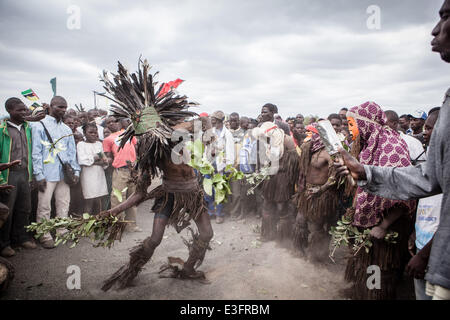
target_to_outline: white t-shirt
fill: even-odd
[[[426,154],[424,153],[424,149],[422,143],[417,139],[409,135],[403,134],[405,133],[400,132],[400,134],[401,138],[405,141],[408,146],[409,151],[411,160],[424,161],[426,161]]]

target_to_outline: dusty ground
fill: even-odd
[[[146,267],[136,279],[132,288],[104,293],[100,289],[102,281],[128,260],[128,250],[147,236],[152,226],[153,214],[149,213],[150,201],[140,206],[138,212],[138,224],[145,232],[125,234],[121,242],[116,243],[113,249],[94,248],[87,240],[72,249],[63,245],[51,250],[47,250],[40,247],[36,250],[28,251],[23,250],[10,260],[16,266],[16,276],[12,285],[2,299],[190,299],[239,299],[344,299],[339,292],[345,285],[343,278],[344,262],[340,251],[336,265],[330,264],[323,267],[315,266],[304,260],[293,255],[289,250],[278,245],[274,242],[261,243],[257,239],[259,235],[254,231],[261,222],[256,217],[243,221],[232,221],[228,219],[223,225],[212,222],[215,234],[212,244],[213,251],[208,251],[203,264],[199,269],[204,271],[211,284],[204,284],[193,281],[160,278],[158,272],[160,266],[166,263],[168,256],[187,258],[187,249],[183,243],[181,236],[189,239],[190,235],[185,229],[178,235],[172,227],[166,230],[165,238]],[[70,265],[78,265],[81,270],[81,290],[68,290],[66,286],[67,279],[70,275],[65,272]]]

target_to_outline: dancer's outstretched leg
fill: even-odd
[[[116,283],[118,284],[118,288],[122,289],[130,285],[132,281],[150,259],[156,248],[161,243],[168,220],[166,216],[160,214],[156,214],[154,219],[152,232],[151,236],[147,238],[140,244],[132,249],[130,253],[130,259],[128,263],[120,268],[120,269],[105,281],[102,287],[102,291],[107,291]]]

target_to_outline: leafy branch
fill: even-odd
[[[345,215],[337,222],[337,226],[333,226],[329,232],[332,236],[332,247],[333,249],[329,256],[334,263],[334,254],[337,248],[343,246],[348,246],[352,243],[352,249],[354,253],[354,256],[356,256],[360,250],[364,248],[367,254],[370,250],[373,245],[370,234],[371,230],[366,228],[363,232],[359,232],[358,228],[352,225],[352,220]],[[398,236],[398,232],[388,231],[384,238],[384,241],[394,244]]]
[[[81,238],[87,237],[97,242],[93,247],[104,247],[111,248],[116,238],[121,236],[123,230],[129,221],[121,220],[117,217],[112,215],[106,216],[95,216],[84,213],[82,217],[78,218],[63,218],[59,217],[52,219],[44,219],[39,222],[35,222],[26,227],[27,231],[36,233],[35,238],[39,239],[46,234],[52,232],[56,232],[55,244],[56,246],[61,243],[65,244],[69,241],[73,242],[70,248],[75,247],[79,242]],[[56,230],[61,229],[67,232],[59,234]]]
[[[71,134],[65,135],[61,137],[52,143],[48,141],[41,140],[41,142],[49,152],[49,153],[48,157],[44,160],[44,164],[53,163],[55,162],[55,159],[58,153],[62,151],[65,151],[67,148],[60,143],[61,140],[67,137],[75,135],[73,133]]]

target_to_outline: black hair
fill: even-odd
[[[270,112],[276,114],[274,113],[278,113],[278,109],[277,106],[271,103],[267,103],[261,108],[268,108]]]
[[[388,110],[384,112],[388,120],[393,121],[394,121],[398,122],[399,120],[398,114],[394,111],[392,110]]]
[[[239,119],[239,114],[235,112],[234,112],[230,114],[230,118],[231,116],[236,117],[236,115]]]
[[[276,120],[275,119],[275,123],[278,127],[279,128],[283,130],[286,135],[290,135],[290,129],[288,124],[283,122],[284,121]]]
[[[434,112],[439,112],[441,108],[442,107],[435,107],[429,110],[431,111],[428,112],[428,116]]]
[[[96,124],[92,122],[89,122],[85,124],[82,127],[83,133],[86,134],[87,129],[90,128],[96,128],[94,129],[98,130],[97,127],[97,125]]]
[[[341,116],[335,113],[333,113],[328,116],[328,120],[331,121],[332,119],[336,119],[340,121],[342,125],[342,120]]]
[[[405,118],[409,120],[410,120],[410,116],[408,114],[404,114],[400,116],[399,119],[401,118]]]
[[[18,104],[23,103],[20,99],[15,97],[10,97],[12,98],[7,99],[5,103],[5,108],[8,113],[13,108]]]
[[[344,107],[340,109],[340,111],[345,110],[343,111],[348,111],[348,108]]]

